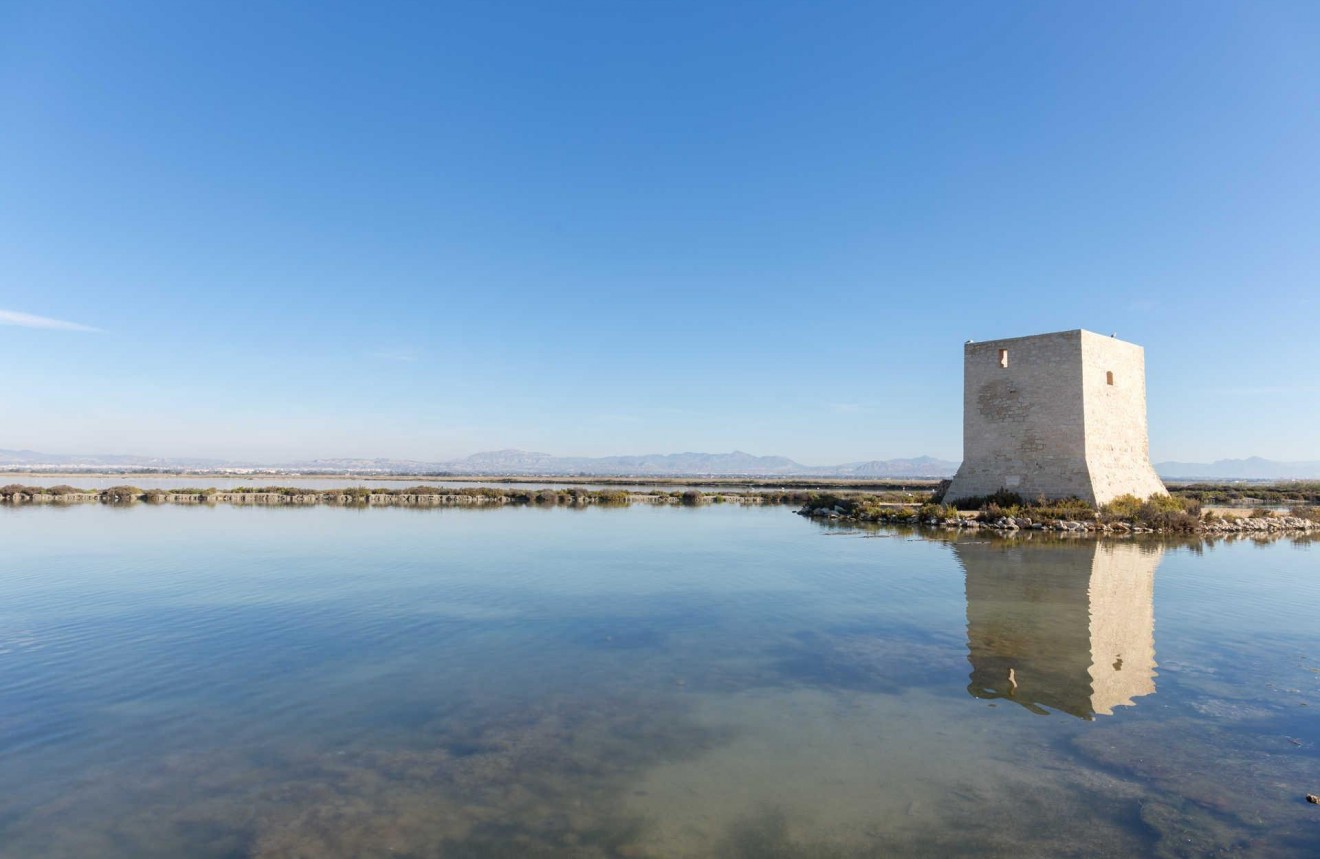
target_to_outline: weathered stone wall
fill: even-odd
[[[1154,494],[1166,494],[1166,490],[1149,460],[1144,352],[1140,346],[1090,332],[1081,331],[1083,397],[1085,411],[1086,457],[1095,503],[1103,504],[1126,493],[1145,499]]]
[[[964,351],[964,460],[945,497],[949,502],[1009,490],[1027,499],[1077,497],[1100,505],[1128,492],[1144,498],[1165,491],[1148,460],[1143,352],[1139,346],[1079,330],[967,344]]]
[[[1028,499],[1078,496],[1090,499],[1091,487],[1086,461],[1080,337],[1076,331],[966,344],[964,351],[964,460],[945,498],[949,500],[988,495],[1005,488]],[[1007,366],[1001,366],[1001,350],[1007,351]]]

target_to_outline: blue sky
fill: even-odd
[[[236,457],[379,456],[437,459],[508,446],[572,455],[743,449],[817,464],[924,454],[960,458],[962,342],[1083,327],[1146,346],[1154,459],[1320,458],[1320,376],[1315,372],[1320,290],[1320,3],[1291,3],[514,3],[42,3],[0,3],[0,448]],[[48,327],[31,316],[93,328]]]

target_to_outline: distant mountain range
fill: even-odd
[[[274,463],[263,463],[210,459],[145,457],[122,455],[76,455],[0,449],[0,467],[34,470],[71,469],[132,469],[205,471],[239,469],[269,469],[316,472],[350,472],[516,476],[520,475],[651,476],[805,476],[942,478],[951,475],[959,464],[930,457],[856,462],[830,466],[808,466],[779,456],[758,456],[739,451],[717,454],[696,452],[604,457],[560,457],[545,453],[509,449],[479,453],[453,461],[427,461],[380,458],[366,459],[340,458]]]
[[[1274,461],[1258,457],[1245,459],[1228,459],[1207,463],[1165,462],[1156,464],[1156,470],[1162,477],[1173,480],[1210,479],[1244,479],[1253,480],[1320,479],[1320,461],[1288,462]]]
[[[857,462],[831,466],[808,466],[780,456],[758,456],[739,451],[717,454],[695,452],[605,457],[562,457],[516,450],[505,450],[474,454],[464,459],[440,464],[444,468],[460,473],[502,474],[509,473],[665,476],[703,475],[796,476],[942,477],[956,470],[958,464],[928,457],[882,461]]]
[[[278,463],[261,463],[198,458],[145,457],[125,455],[71,455],[0,449],[0,468],[31,470],[128,470],[137,469],[169,471],[272,470],[328,473],[431,474],[514,476],[632,476],[667,477],[690,476],[914,478],[936,479],[953,476],[959,463],[930,457],[852,462],[827,466],[808,466],[780,456],[758,456],[739,451],[717,454],[695,452],[603,457],[566,457],[512,449],[477,453],[462,459],[447,461],[342,458]],[[1232,480],[1320,479],[1320,462],[1281,462],[1256,457],[1204,463],[1164,462],[1154,466],[1163,478],[1177,480],[1211,479]]]

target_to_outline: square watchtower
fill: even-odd
[[[949,502],[1008,490],[1029,500],[1077,497],[1100,506],[1126,493],[1142,498],[1167,492],[1149,461],[1145,384],[1144,351],[1140,346],[1080,329],[964,345],[964,459],[944,498]]]

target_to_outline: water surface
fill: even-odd
[[[0,857],[620,856],[787,857],[914,855],[1092,856],[1313,855],[1320,840],[1320,809],[1302,798],[1320,791],[1320,557],[1309,542],[1162,543],[922,538],[901,531],[853,531],[814,524],[782,508],[389,510],[73,506],[0,508]]]

